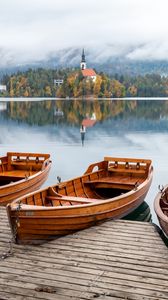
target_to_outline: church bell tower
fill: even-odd
[[[80,65],[81,70],[87,69],[86,68],[86,62],[85,57],[84,48],[82,52],[82,57]]]

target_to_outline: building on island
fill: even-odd
[[[82,74],[85,79],[91,79],[94,83],[96,80],[96,76],[97,78],[96,72],[92,69],[90,69],[86,68],[86,61],[85,57],[84,48],[82,52],[82,57],[80,65],[81,70]]]
[[[64,80],[63,82],[63,79],[54,79],[54,84],[55,86],[59,86],[63,84]]]

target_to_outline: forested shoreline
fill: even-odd
[[[32,101],[28,101],[6,101],[6,109],[2,110],[0,116],[4,120],[10,120],[20,123],[18,124],[24,123],[32,126],[36,125],[41,126],[52,124],[59,125],[63,124],[69,126],[73,126],[80,127],[84,119],[92,119],[93,115],[96,117],[94,125],[100,123],[110,120],[116,121],[116,124],[118,124],[117,120],[123,121],[123,127],[128,128],[130,120],[134,120],[134,127],[136,124],[137,120],[141,119],[141,127],[138,127],[138,130],[145,130],[149,123],[159,131],[161,125],[166,131],[168,127],[168,100],[161,101],[159,100],[132,100],[128,101],[123,99],[116,101],[112,99],[105,99],[107,100],[100,99],[88,100],[90,101],[75,99],[69,101],[60,99],[43,101]]]
[[[6,85],[8,91],[1,92],[0,97],[51,97],[64,98],[68,97],[72,98],[85,98],[89,97],[100,98],[111,98],[134,97],[168,97],[168,77],[155,74],[137,75],[139,76],[120,75],[116,74],[112,76],[107,76],[104,72],[97,73],[97,77],[95,83],[90,79],[83,78],[81,71],[77,69],[47,69],[39,68],[35,70],[31,69],[24,72],[18,72],[11,75],[4,75],[1,81],[2,84]],[[58,79],[63,79],[63,85],[55,85],[53,81]]]

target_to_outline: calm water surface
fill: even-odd
[[[154,176],[152,185],[146,199],[151,208],[153,216],[153,221],[157,223],[156,217],[153,211],[153,201],[158,189],[158,185],[164,185],[168,183],[167,157],[168,135],[168,101],[164,100],[102,100],[53,100],[35,101],[30,99],[29,101],[0,101],[0,154],[3,155],[8,151],[39,152],[50,153],[52,158],[53,163],[51,172],[45,186],[56,183],[58,174],[64,180],[83,174],[89,164],[98,161],[102,160],[104,156],[111,156],[143,158],[148,158],[153,160],[154,170]],[[86,127],[86,133],[81,135],[80,129],[82,124]]]

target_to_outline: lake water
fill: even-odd
[[[144,158],[152,159],[154,168],[154,176],[151,188],[146,198],[146,202],[150,205],[153,216],[153,221],[157,224],[157,220],[153,210],[153,201],[155,196],[158,191],[158,185],[164,185],[168,183],[168,161],[167,157],[168,151],[168,100],[162,100],[79,100],[52,100],[34,101],[34,98],[27,101],[0,101],[0,154],[3,155],[8,151],[37,152],[50,153],[52,158],[53,163],[51,172],[45,186],[57,183],[57,176],[64,180],[83,174],[90,163],[103,160],[104,155],[105,156]],[[81,137],[80,128],[82,124],[86,127],[86,133]]]

